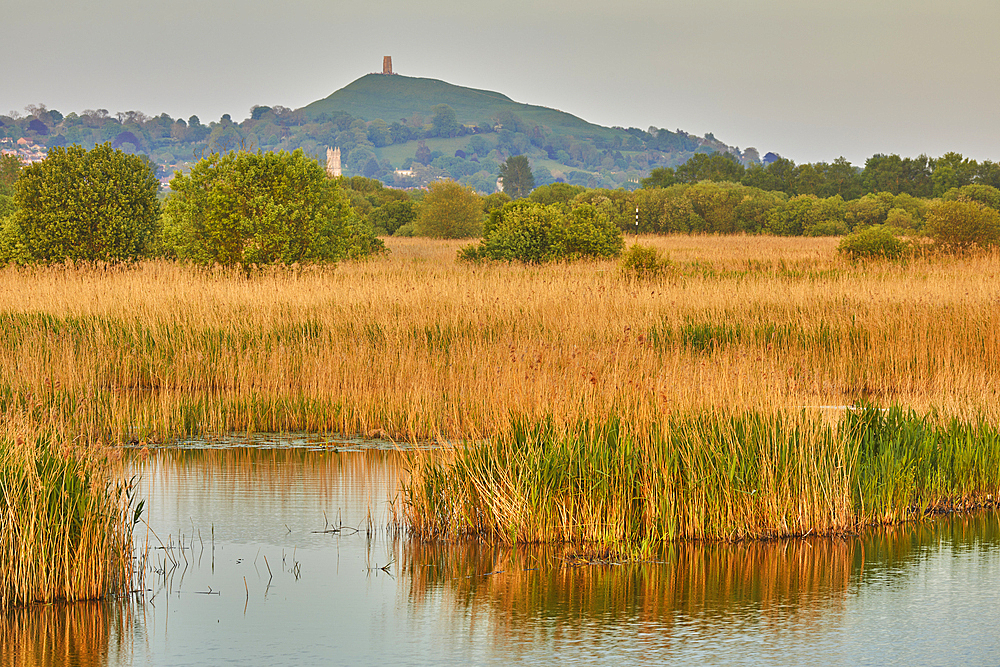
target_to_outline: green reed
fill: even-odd
[[[139,516],[142,505],[132,506],[131,485],[108,481],[121,476],[121,462],[94,460],[46,433],[32,433],[29,437],[0,438],[0,610],[41,601],[99,599],[107,595],[131,590],[133,571],[132,527]]]
[[[679,539],[736,540],[851,532],[866,525],[904,521],[934,509],[991,503],[1000,489],[1000,432],[985,423],[937,422],[932,415],[866,406],[849,412],[834,426],[811,414],[705,413],[670,417],[662,424],[641,429],[616,418],[559,428],[550,421],[514,420],[508,430],[489,440],[460,447],[450,456],[415,455],[412,480],[405,489],[407,521],[416,535],[426,538],[478,537],[507,544],[527,542],[575,542],[618,553],[647,553],[660,544]]]

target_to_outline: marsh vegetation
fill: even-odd
[[[413,464],[418,475],[456,475],[463,456],[508,461],[493,473],[529,485],[525,459],[537,463],[533,476],[561,461],[601,459],[622,478],[599,500],[578,501],[587,489],[540,485],[533,490],[554,503],[532,520],[524,517],[530,493],[492,510],[496,525],[471,523],[432,528],[427,522],[454,514],[420,510],[466,500],[414,494],[412,521],[421,530],[450,535],[467,529],[512,540],[563,539],[630,542],[631,547],[680,536],[726,538],[848,530],[866,522],[904,519],[913,510],[951,501],[985,502],[997,493],[995,435],[998,422],[1000,259],[995,253],[915,258],[905,264],[847,262],[836,255],[834,238],[667,236],[642,239],[665,260],[656,274],[624,271],[610,259],[548,265],[470,264],[454,260],[462,242],[390,238],[391,255],[332,267],[226,272],[152,261],[128,270],[54,267],[6,268],[1,273],[0,409],[7,419],[97,445],[160,441],[184,435],[272,431],[336,432],[414,441],[468,442],[451,463]],[[864,404],[902,407],[868,459],[842,408]],[[446,488],[484,489],[485,480],[450,478]],[[635,517],[652,517],[640,530]]]

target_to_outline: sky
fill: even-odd
[[[798,162],[830,161],[842,156],[859,166],[875,153],[938,156],[950,150],[978,160],[1000,161],[1000,90],[994,43],[1000,16],[998,0],[701,0],[693,3],[670,0],[509,0],[341,1],[102,0],[88,3],[71,0],[5,0],[0,48],[0,114],[38,103],[65,113],[99,108],[213,121],[227,113],[241,121],[255,104],[298,108],[326,96],[369,72],[381,71],[382,56],[391,54],[395,72],[500,92],[517,101],[562,109],[596,124],[680,129],[699,136],[709,132],[729,145],[774,152]]]

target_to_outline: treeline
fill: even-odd
[[[796,165],[793,161],[769,153],[763,162],[745,166],[731,153],[696,154],[685,163],[674,168],[656,168],[641,183],[644,188],[666,187],[679,183],[693,184],[703,181],[728,181],[767,191],[780,192],[790,195],[811,195],[823,198],[839,196],[845,200],[857,199],[867,194],[885,192],[895,195],[903,194],[923,198],[940,197],[951,189],[977,184],[1000,188],[1000,165],[989,160],[979,163],[953,151],[935,159],[922,155],[916,158],[902,158],[898,155],[876,154],[867,160],[863,169],[858,169],[842,157],[830,163],[822,162]]]

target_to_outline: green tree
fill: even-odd
[[[164,226],[164,243],[169,253],[180,258],[208,265],[239,266],[247,270],[258,265],[326,262],[359,257],[384,251],[384,246],[358,218],[341,192],[336,180],[328,179],[319,163],[297,150],[292,153],[233,152],[223,156],[215,154],[198,162],[189,175],[177,174],[171,182],[172,192],[165,205]]]
[[[31,259],[50,262],[77,261],[128,262],[144,257],[151,247],[160,213],[157,197],[158,183],[148,163],[138,156],[125,154],[104,143],[88,151],[77,145],[52,149],[45,160],[25,167],[16,183],[15,196],[17,223],[26,251]]]
[[[453,108],[446,104],[439,104],[431,108],[434,114],[431,123],[434,136],[444,138],[453,137],[457,135],[459,128],[456,114]]]
[[[22,167],[22,163],[16,155],[10,154],[2,154],[0,157],[0,196],[12,196],[14,192],[14,185],[18,178]]]
[[[561,182],[557,182],[537,187],[531,193],[529,198],[533,201],[543,204],[568,203],[586,190],[582,187],[576,186]]]
[[[407,200],[388,201],[381,206],[372,210],[369,215],[369,219],[375,231],[383,234],[392,235],[402,226],[413,224],[417,216],[417,207],[414,202]]]
[[[926,221],[928,233],[935,243],[944,248],[962,251],[976,247],[987,248],[996,245],[1000,240],[1000,213],[976,201],[968,200],[939,201],[930,206]]]
[[[677,182],[686,183],[697,183],[704,180],[739,182],[744,175],[745,169],[733,154],[715,152],[710,155],[699,153],[695,154],[686,162],[675,169],[675,177]]]
[[[988,185],[978,184],[967,185],[947,191],[942,198],[946,200],[975,201],[996,210],[1000,210],[1000,189]]]
[[[590,205],[581,205],[567,213],[559,206],[548,206],[522,199],[508,204],[492,213],[484,231],[486,235],[480,244],[463,248],[458,255],[461,260],[474,261],[485,259],[531,263],[588,258],[609,258],[619,256],[624,244],[621,232],[607,217]]]
[[[640,182],[642,188],[664,188],[673,185],[676,181],[674,169],[666,167],[652,169],[649,177],[642,179]]]
[[[515,200],[527,197],[534,188],[534,179],[527,156],[517,155],[508,158],[500,168],[499,176],[503,186],[503,191]]]
[[[416,235],[437,238],[466,238],[481,234],[483,218],[483,201],[471,188],[463,186],[452,180],[431,182],[429,190],[420,205],[420,209],[414,225]]]
[[[933,195],[939,197],[952,188],[959,188],[971,184],[979,168],[978,164],[973,160],[965,158],[960,154],[955,152],[949,152],[933,162],[933,171],[931,176],[933,183]]]

